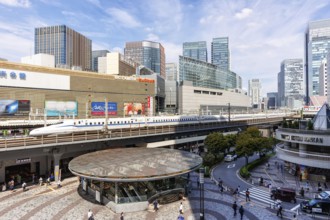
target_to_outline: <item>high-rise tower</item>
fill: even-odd
[[[208,58],[207,57],[207,46],[206,41],[200,41],[196,42],[187,42],[183,43],[183,56],[206,62],[207,62]]]
[[[35,28],[35,54],[43,53],[50,54],[55,56],[55,66],[63,66],[68,68],[77,67],[81,68],[83,70],[91,70],[92,41],[74,30],[69,28],[65,25],[60,25],[56,26],[43,27]]]
[[[319,71],[322,60],[326,58],[330,47],[330,19],[326,20],[322,20],[314,21],[309,22],[305,35],[305,64],[306,78],[306,101],[309,105],[309,97],[315,95],[319,95]]]
[[[164,78],[166,77],[165,62],[165,52],[164,48],[161,44],[157,42],[147,41],[139,41],[135,42],[127,42],[125,46],[124,53],[126,58],[131,59],[138,63],[147,67]]]
[[[227,37],[220,37],[218,38],[213,38],[213,40],[211,46],[211,60],[212,64],[216,65],[220,68],[222,69],[229,70],[230,68],[230,59],[229,42],[229,38]]]

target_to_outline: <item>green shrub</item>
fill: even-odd
[[[266,156],[253,161],[245,166],[243,166],[240,170],[240,175],[244,178],[249,178],[251,175],[249,171],[262,164],[266,163],[270,157],[271,157],[276,153],[269,153],[271,154],[267,154]]]

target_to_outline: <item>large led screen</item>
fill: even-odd
[[[78,110],[76,101],[46,101],[45,104],[45,108],[47,116],[77,116]]]

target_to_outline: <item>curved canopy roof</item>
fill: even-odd
[[[88,179],[102,180],[103,181],[126,182],[147,181],[167,178],[184,174],[196,169],[202,165],[202,158],[198,155],[185,151],[170,149],[156,148],[152,149],[146,148],[119,148],[117,149],[109,149],[86,154],[73,159],[69,164],[69,168],[72,173],[78,176],[85,177]]]

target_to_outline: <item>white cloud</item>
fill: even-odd
[[[31,4],[29,0],[0,0],[0,4],[1,4],[13,7],[21,7],[26,8],[30,7]]]
[[[87,0],[87,2],[89,2],[94,5],[100,8],[101,8],[101,4],[99,0]]]
[[[136,28],[141,26],[140,22],[136,19],[130,14],[124,10],[122,10],[118,8],[108,8],[106,11],[116,22],[121,24],[123,26],[129,28]]]
[[[146,39],[146,40],[153,41],[159,41],[159,36],[156,35],[152,33],[149,33]]]
[[[243,9],[239,12],[235,14],[235,17],[238,19],[243,19],[249,17],[252,13],[253,12],[252,9],[246,8]]]

